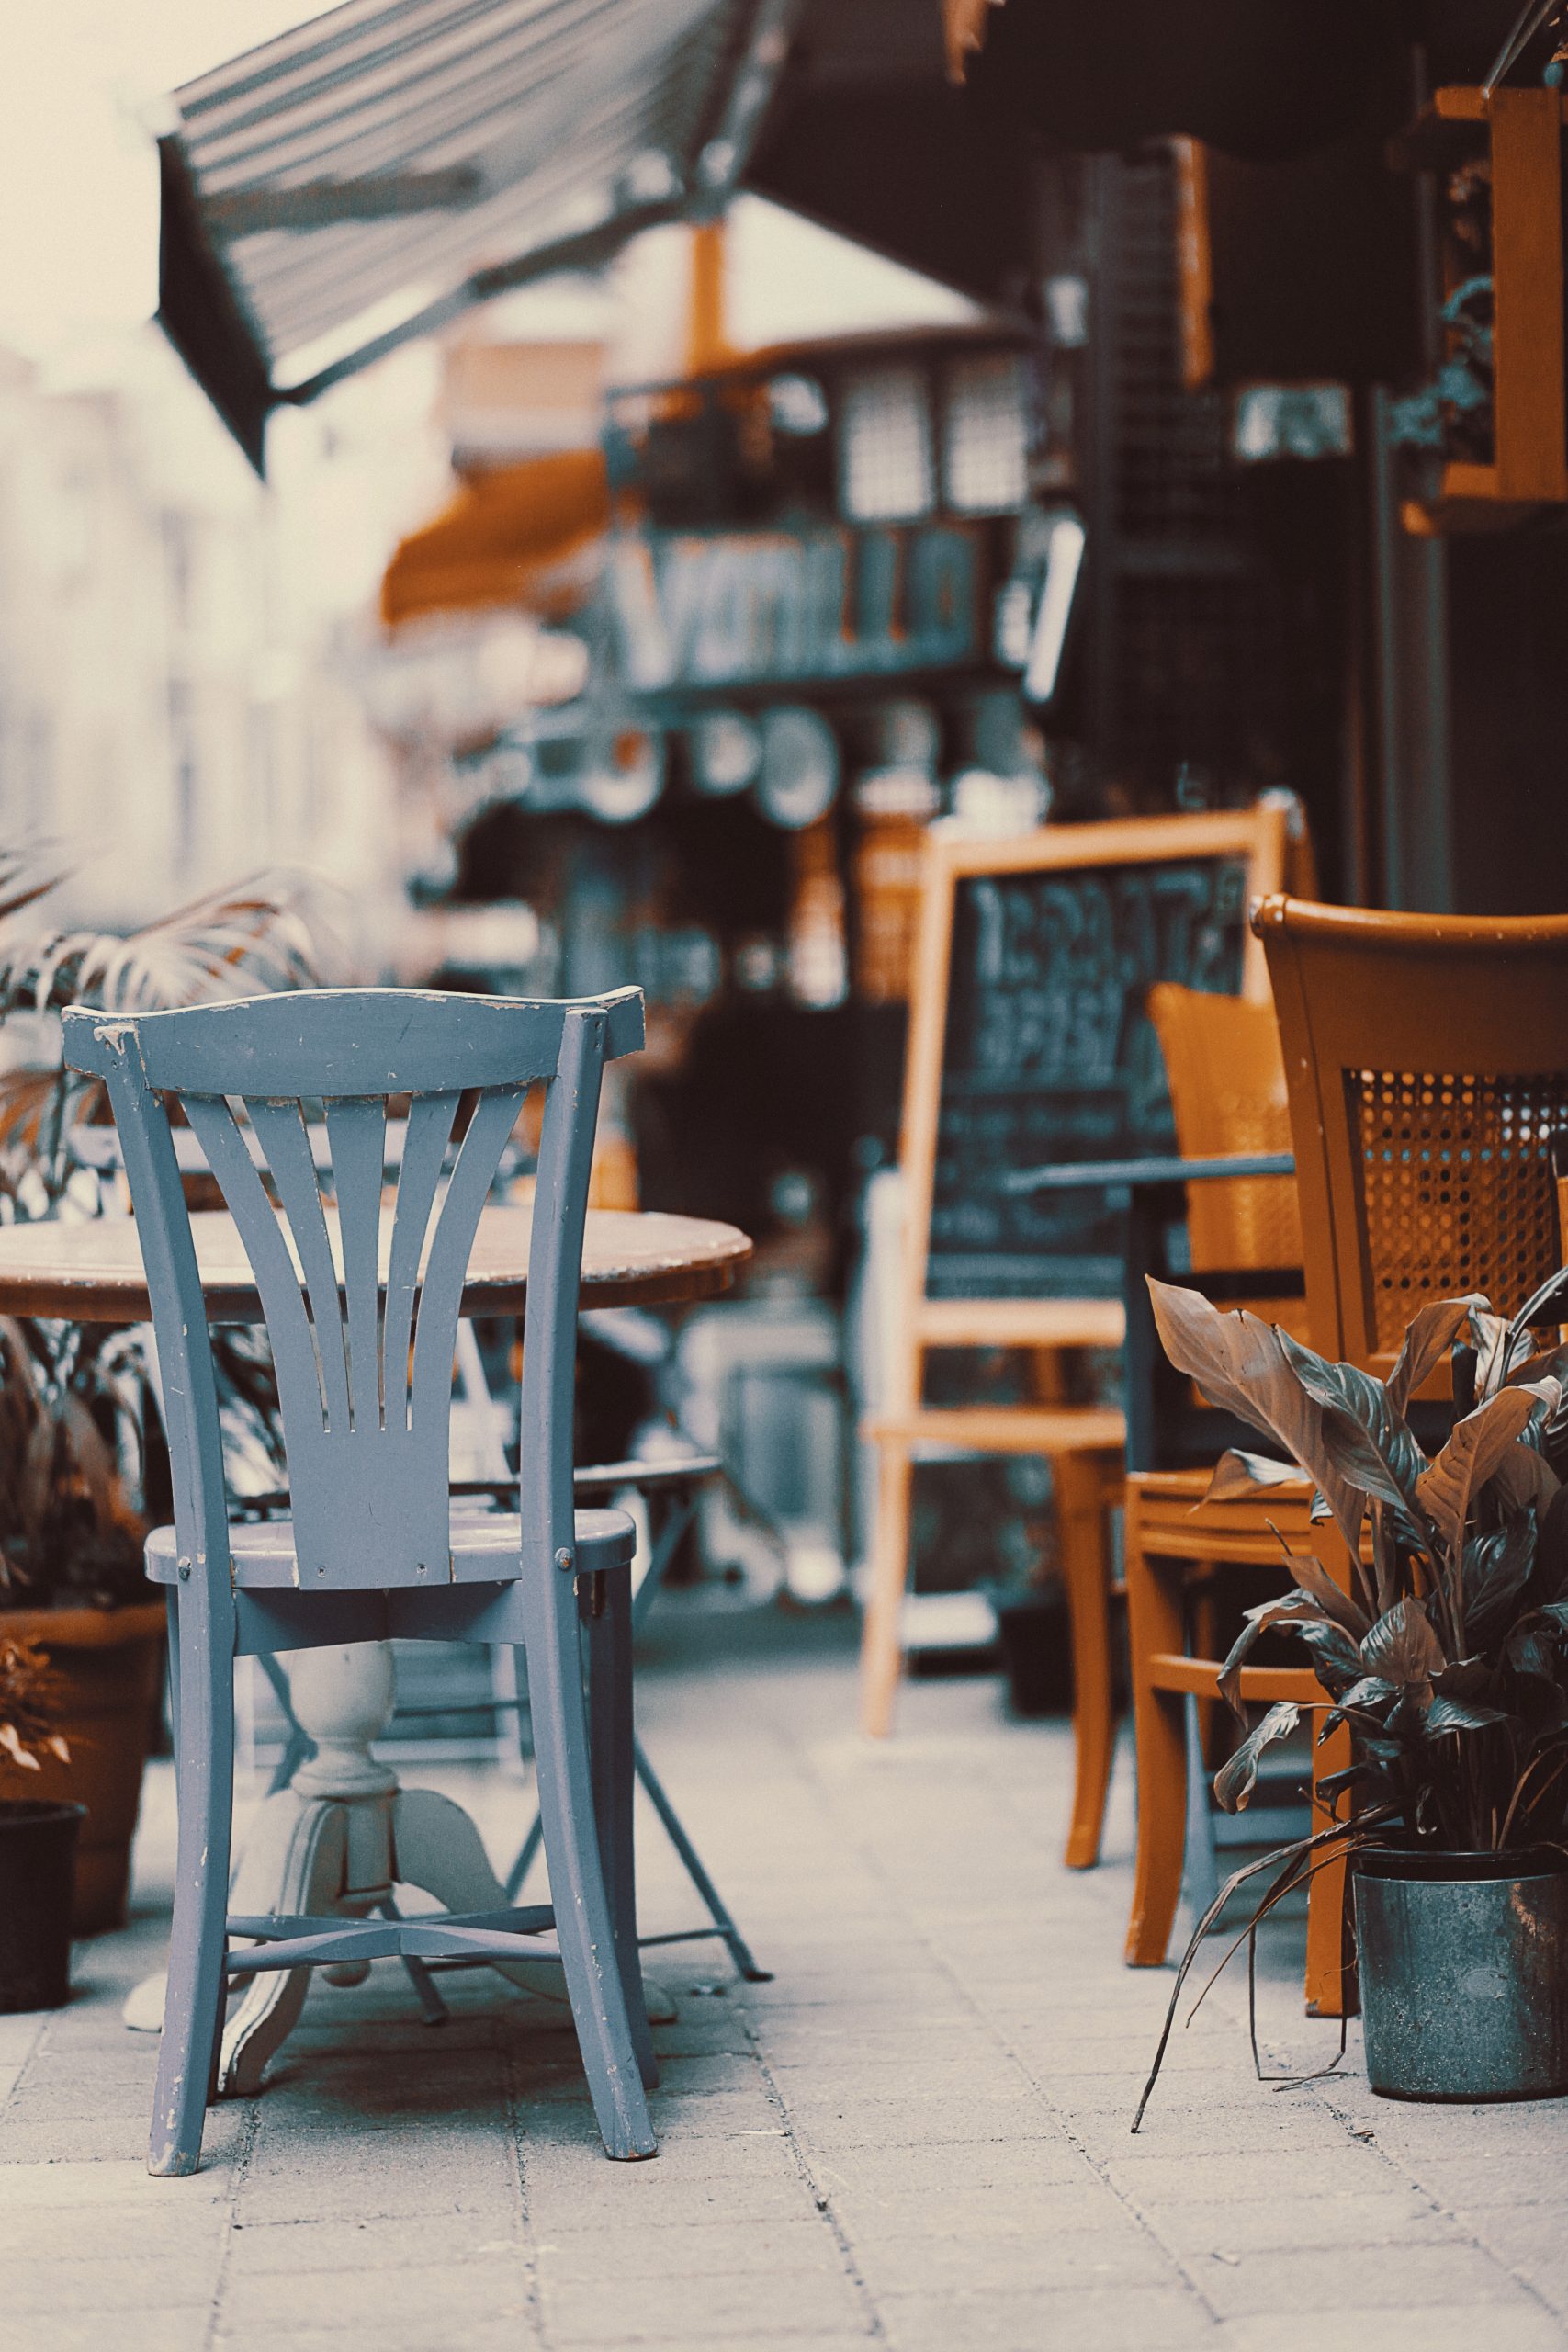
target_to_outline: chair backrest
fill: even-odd
[[[1164,1056],[1179,1150],[1188,1159],[1291,1150],[1290,1112],[1278,1032],[1271,1004],[1162,982],[1149,991],[1148,1007]],[[1289,1177],[1260,1177],[1197,1183],[1188,1189],[1188,1229],[1194,1272],[1301,1268],[1302,1229],[1294,1183]]]
[[[1273,895],[1255,907],[1251,920],[1267,955],[1283,1052],[1302,1219],[1308,1310],[1314,1343],[1323,1352],[1385,1371],[1408,1321],[1427,1300],[1481,1291],[1501,1313],[1513,1313],[1560,1262],[1551,1137],[1568,1125],[1568,917],[1486,919],[1397,914],[1322,906]]]
[[[287,1451],[299,1586],[308,1589],[442,1583],[450,1578],[449,1425],[455,1342],[467,1267],[481,1210],[529,1087],[546,1084],[524,1325],[522,1562],[546,1565],[572,1542],[571,1383],[584,1220],[602,1065],[642,1045],[641,991],[544,1003],[371,989],[302,992],[131,1017],[72,1007],[65,1014],[65,1058],[107,1081],[151,1290],[173,1467],[179,1553],[210,1576],[228,1567],[229,1549],[216,1392],[190,1220],[169,1120],[177,1103],[198,1138],[250,1260],[273,1350]],[[382,1214],[388,1099],[408,1098],[407,1125],[394,1195]],[[331,1165],[321,1167],[305,1123],[321,1105]]]

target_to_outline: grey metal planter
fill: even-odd
[[[1367,2069],[1371,2089],[1390,2098],[1470,2102],[1546,2098],[1568,2093],[1568,1863],[1554,1852],[1436,1854],[1390,1849],[1367,1850],[1356,1860],[1355,1901]]]

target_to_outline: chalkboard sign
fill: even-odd
[[[1149,987],[1162,979],[1217,991],[1264,994],[1268,983],[1246,920],[1250,898],[1283,887],[1287,853],[1287,812],[1274,804],[1245,811],[1046,829],[1004,841],[932,835],[927,842],[900,1153],[906,1182],[905,1329],[916,1358],[924,1345],[1103,1343],[1120,1329],[1121,1248],[1117,1219],[1094,1194],[1010,1194],[1001,1181],[1015,1169],[1171,1150],[1175,1142],[1163,1066],[1145,1005]]]
[[[1175,1138],[1163,1062],[1145,1000],[1156,980],[1231,994],[1242,989],[1251,867],[1247,856],[1235,854],[964,876],[955,879],[926,1287],[931,1297],[1113,1297],[1121,1287],[1118,1218],[1092,1195],[1011,1196],[999,1188],[998,1175],[1051,1162],[1129,1157],[1174,1149]]]
[[[1124,1332],[1118,1225],[1093,1193],[1028,1196],[1004,1191],[1008,1173],[1049,1163],[1170,1151],[1174,1140],[1166,1080],[1145,1001],[1156,980],[1267,997],[1267,974],[1245,918],[1249,899],[1284,887],[1288,813],[1272,804],[1247,812],[1050,828],[1004,842],[932,835],[926,843],[901,1140],[904,1204],[900,1294],[882,1397],[865,1430],[878,1447],[877,1504],[863,1641],[863,1722],[874,1734],[888,1729],[900,1662],[914,1461],[923,1453],[1043,1455],[1093,1498],[1107,1461],[1119,1465],[1125,1430],[1115,1408],[1051,1401],[1059,1349],[1119,1345]],[[935,1351],[998,1347],[1029,1350],[1039,1384],[1030,1402],[953,1408],[926,1401],[926,1358]],[[1058,1522],[1065,1576],[1086,1573],[1099,1595],[1104,1574],[1092,1502]],[[1077,1858],[1092,1859],[1097,1826]]]

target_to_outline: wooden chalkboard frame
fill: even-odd
[[[1249,899],[1284,886],[1289,820],[1284,807],[1270,804],[1244,811],[1055,827],[1004,840],[928,837],[907,1062],[900,1159],[905,1182],[902,1308],[904,1338],[919,1347],[1023,1344],[1119,1345],[1124,1319],[1119,1300],[935,1299],[928,1297],[931,1230],[948,1020],[954,911],[960,884],[976,878],[1235,859],[1247,863]],[[1245,932],[1242,994],[1266,1002],[1269,991],[1261,947]],[[919,1365],[914,1364],[900,1402],[912,1408],[919,1398]]]
[[[901,1615],[907,1572],[910,1469],[916,1453],[935,1448],[979,1453],[1043,1453],[1064,1467],[1070,1458],[1092,1457],[1119,1475],[1125,1423],[1116,1409],[1058,1404],[936,1408],[922,1402],[925,1358],[931,1349],[1016,1346],[1046,1352],[1070,1347],[1121,1347],[1126,1331],[1121,1298],[931,1298],[927,1295],[956,897],[960,885],[973,878],[1226,859],[1246,863],[1247,898],[1283,888],[1292,854],[1289,808],[1269,801],[1250,809],[1049,827],[1007,840],[933,834],[927,838],[908,1047],[900,1159],[905,1182],[897,1324],[882,1408],[864,1432],[879,1446],[877,1522],[867,1600],[863,1655],[863,1722],[877,1735],[889,1729],[902,1652]],[[1269,991],[1261,948],[1248,931],[1243,945],[1242,994],[1266,1001]],[[1077,1571],[1066,1557],[1064,1530],[1064,1569],[1070,1582]]]

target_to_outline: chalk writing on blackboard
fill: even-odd
[[[1147,989],[1159,979],[1224,993],[1241,987],[1249,869],[1242,857],[968,876],[957,881],[928,1267],[928,1294],[936,1297],[1084,1297],[1115,1295],[1122,1277],[1118,1218],[1092,1195],[1007,1196],[998,1180],[1014,1168],[1171,1149],[1175,1138],[1163,1064],[1146,1006]]]

